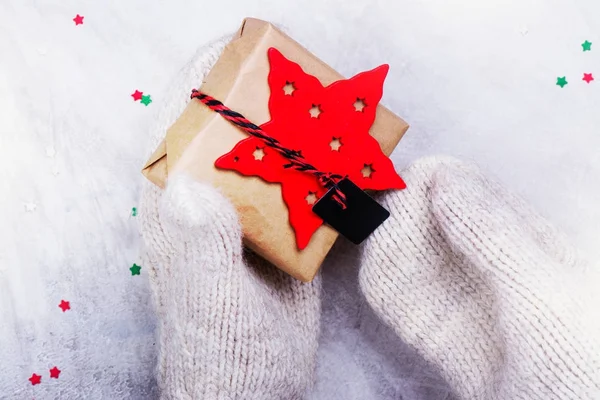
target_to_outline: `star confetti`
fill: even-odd
[[[55,366],[53,368],[49,370],[50,374],[50,378],[53,378],[58,379],[60,374],[62,371]]]
[[[299,151],[308,162],[319,170],[349,177],[351,181],[363,190],[403,189],[406,185],[396,172],[390,159],[383,153],[377,140],[368,133],[375,119],[376,108],[383,94],[383,84],[389,67],[385,65],[359,74],[348,80],[341,80],[324,87],[318,79],[305,73],[299,65],[287,59],[276,48],[269,48],[268,53],[270,68],[268,82],[270,89],[269,107],[271,120],[260,126],[264,131],[287,149]],[[288,207],[290,223],[294,230],[298,248],[303,250],[307,246],[314,232],[323,224],[323,220],[312,211],[314,200],[322,197],[327,191],[313,174],[287,167],[289,160],[268,146],[260,139],[252,136],[237,143],[230,152],[218,158],[215,163],[218,168],[236,171],[247,176],[257,176],[268,182],[281,184],[282,197]],[[361,172],[365,165],[371,166],[371,173],[365,177]]]
[[[594,78],[592,74],[593,73],[584,73],[583,79],[582,80],[588,83],[588,84],[595,79]]]
[[[77,14],[75,18],[73,18],[73,20],[75,23],[75,25],[79,25],[84,23],[83,22],[84,16]]]
[[[141,98],[141,103],[147,106],[152,102],[150,95],[143,95]]]
[[[24,203],[24,207],[27,212],[33,212],[36,210],[37,206],[38,205],[34,202],[26,202],[28,203]]]
[[[587,51],[591,51],[591,49],[592,43],[587,40],[583,43],[582,42],[582,47],[584,52]]]
[[[140,275],[141,268],[142,267],[134,263],[130,269],[131,273],[132,276],[136,275]]]
[[[566,77],[562,76],[564,77],[558,77],[557,80],[556,85],[560,86],[561,88],[565,88],[563,87],[568,84]]]
[[[133,94],[130,95],[132,96],[134,101],[138,101],[142,99],[143,95],[143,92],[136,90],[135,91]]]
[[[62,309],[63,312],[67,312],[65,311],[70,310],[70,303],[69,301],[61,300],[60,304],[57,306]]]
[[[32,385],[36,385],[41,383],[41,376],[34,373],[33,373],[31,377],[28,379],[31,383]]]

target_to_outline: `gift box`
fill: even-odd
[[[183,171],[198,180],[216,186],[232,203],[238,212],[246,246],[282,270],[302,281],[311,281],[339,234],[328,225],[322,224],[310,235],[310,239],[300,247],[288,214],[288,207],[283,200],[281,184],[268,182],[256,176],[245,176],[235,171],[215,167],[216,160],[228,153],[242,140],[249,137],[246,133],[200,102],[191,100],[178,120],[168,130],[165,138],[143,168],[143,174],[156,185],[164,187],[169,174]],[[269,49],[275,49],[288,60],[298,64],[304,72],[317,78],[324,87],[342,79],[342,76],[273,25],[264,21],[248,18],[244,22],[201,85],[200,90],[221,101],[229,108],[241,114],[257,125],[263,124],[271,120],[269,105],[271,90],[268,82],[270,70]],[[390,155],[408,128],[408,124],[383,106],[378,105],[375,111],[375,119],[368,132],[378,143],[385,156]]]

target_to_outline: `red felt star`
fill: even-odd
[[[595,79],[594,78],[592,74],[593,73],[584,73],[584,76],[582,80],[586,81],[588,84]]]
[[[392,162],[381,150],[379,143],[368,132],[375,119],[376,108],[382,96],[383,84],[389,68],[385,65],[357,75],[350,79],[337,81],[328,86],[323,86],[318,79],[305,73],[299,65],[285,58],[278,50],[271,48],[268,53],[271,68],[268,78],[271,93],[269,101],[271,120],[260,126],[271,136],[276,139],[287,149],[300,151],[307,161],[321,171],[347,176],[362,189],[381,190],[393,188],[400,189],[406,188],[404,182],[395,171]],[[239,142],[233,150],[218,159],[214,164],[220,168],[234,170],[248,176],[258,176],[268,182],[281,183],[283,198],[288,207],[290,223],[294,229],[298,248],[302,249],[306,247],[313,233],[324,223],[312,210],[313,196],[319,198],[327,191],[312,174],[284,167],[289,161],[258,138],[250,137]],[[370,173],[364,172],[368,165]]]
[[[59,308],[61,308],[64,313],[66,310],[70,310],[70,303],[69,301],[61,300],[60,305],[59,303]]]
[[[33,373],[31,377],[28,379],[31,383],[32,385],[36,385],[41,383],[41,376],[34,373]]]
[[[53,368],[49,370],[50,374],[50,378],[54,378],[58,379],[61,372],[55,365]]]
[[[73,20],[77,26],[78,25],[83,24],[83,22],[84,16],[80,16],[78,13],[74,19],[73,17]]]
[[[144,93],[137,90],[134,90],[136,91],[132,94],[131,95],[135,101],[141,100]]]

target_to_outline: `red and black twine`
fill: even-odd
[[[346,208],[346,196],[337,185],[340,180],[344,179],[342,175],[319,171],[319,170],[305,160],[300,150],[291,150],[281,145],[279,141],[269,136],[261,127],[256,125],[239,113],[230,109],[218,100],[195,89],[193,89],[190,99],[197,99],[212,110],[218,113],[231,123],[237,126],[250,135],[260,139],[265,143],[265,145],[274,149],[291,162],[285,164],[283,168],[292,168],[296,170],[313,174],[324,188],[329,189],[334,188],[335,194],[331,197],[344,208]]]

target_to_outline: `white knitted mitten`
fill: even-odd
[[[145,247],[143,265],[148,268],[159,319],[159,345],[158,380],[162,399],[299,399],[312,384],[320,317],[320,278],[309,284],[300,283],[252,254],[243,254],[240,231],[235,210],[216,190],[182,176],[170,177],[165,193],[149,182],[144,182],[140,211],[142,235]],[[214,64],[228,39],[223,39],[201,49],[178,76],[165,100],[153,133],[153,148],[159,143],[168,128],[182,112],[189,99],[190,90],[200,85],[205,75]]]
[[[523,202],[483,176],[476,168],[448,159],[429,158],[416,163],[402,174],[407,184],[407,190],[387,193],[380,200],[393,214],[368,240],[364,247],[360,279],[361,289],[376,313],[425,358],[438,367],[461,399],[600,399],[600,322],[598,274],[581,263],[567,244],[542,218],[531,212]]]
[[[250,265],[246,265],[236,211],[215,189],[193,181],[185,176],[171,177],[164,195],[147,191],[142,211],[144,240],[147,246],[145,264],[151,271],[151,279],[161,323],[159,328],[160,346],[158,378],[162,399],[297,399],[312,385],[320,314],[320,279],[304,285],[251,254],[246,255]]]

